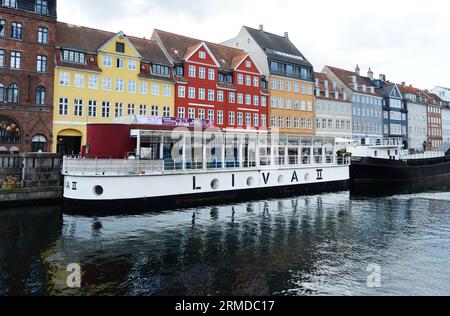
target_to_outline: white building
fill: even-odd
[[[443,142],[445,143],[449,143],[450,145],[450,107],[443,107],[442,114],[443,122]]]
[[[342,89],[338,87],[336,82],[332,82],[330,78],[326,75],[321,73],[315,73],[315,89],[316,121],[316,135],[318,136],[343,138],[348,139],[352,139],[352,104],[349,95]]]
[[[437,86],[437,87],[432,90],[431,92],[439,96],[443,101],[450,102],[450,88],[446,88]]]
[[[402,94],[407,106],[408,114],[408,142],[409,148],[419,151],[425,150],[423,145],[427,143],[428,139],[427,105],[422,98],[423,94],[421,90],[411,86],[407,86],[403,83],[400,85],[398,85],[399,89]]]

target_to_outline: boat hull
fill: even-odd
[[[206,172],[181,174],[170,174],[138,177],[134,176],[124,177],[66,176],[65,181],[64,201],[66,212],[87,213],[97,212],[104,213],[140,210],[145,211],[155,211],[176,209],[273,198],[336,191],[344,191],[349,189],[349,166],[332,166],[315,168],[299,169],[290,168],[279,169]],[[104,194],[95,194],[96,186],[101,186]]]

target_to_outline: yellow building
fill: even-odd
[[[53,146],[53,151],[65,154],[78,154],[87,141],[87,125],[92,123],[105,124],[130,124],[138,118],[144,118],[152,120],[163,117],[174,117],[174,102],[175,84],[172,78],[172,65],[159,45],[156,41],[127,36],[121,32],[117,34],[99,30],[62,23],[57,24],[57,46],[54,94],[54,117],[53,134],[56,139]]]
[[[257,63],[268,80],[271,100],[269,109],[270,125],[272,130],[278,129],[281,133],[306,136],[313,136],[315,133],[314,78],[312,65],[290,40],[287,32],[282,36],[271,33],[265,31],[262,24],[258,29],[243,26],[238,35],[234,38],[223,43],[228,46],[240,48],[251,53]]]

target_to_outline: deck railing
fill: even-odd
[[[301,167],[331,165],[348,165],[351,161],[345,157],[335,158],[332,156],[288,156],[287,158],[284,156],[274,157],[274,162],[272,166],[271,162],[272,156],[263,156],[259,157],[259,163],[253,158],[246,159],[241,163],[235,159],[225,159],[224,163],[218,160],[209,162],[197,161],[193,161],[177,162],[169,159],[163,160],[137,160],[103,159],[67,156],[63,160],[62,174],[67,175],[109,176],[140,175],[147,175],[169,173],[180,173],[189,171],[202,170],[210,171],[219,170],[242,169],[252,169],[260,167],[289,167],[296,166]]]

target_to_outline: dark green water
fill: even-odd
[[[0,211],[0,295],[450,295],[450,193],[442,192],[370,198],[351,198],[348,192],[332,194],[246,203],[229,206],[207,207],[194,210],[176,210],[164,213],[95,218],[61,214],[61,207],[28,209],[23,213]],[[81,289],[68,289],[66,283],[66,266],[76,262],[83,268]],[[376,288],[368,287],[367,280],[370,273],[366,270],[371,263],[381,267],[381,285]]]

